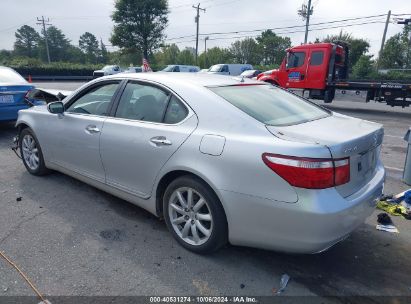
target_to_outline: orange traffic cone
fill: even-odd
[[[30,74],[28,77],[28,82],[31,83],[32,83],[32,78]]]

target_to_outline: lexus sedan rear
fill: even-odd
[[[137,74],[121,74],[101,78],[85,85],[63,101],[20,111],[17,123],[20,131],[19,142],[24,165],[31,174],[43,175],[55,170],[65,173],[137,205],[164,219],[172,235],[185,248],[200,253],[215,251],[227,243],[298,253],[315,253],[326,249],[345,238],[372,213],[375,201],[382,193],[386,173],[379,158],[384,131],[381,125],[332,112],[274,86],[242,78],[202,74],[141,73]]]

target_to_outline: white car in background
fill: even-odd
[[[249,64],[218,64],[211,66],[207,73],[214,74],[237,76],[243,73],[244,71],[249,70],[253,70],[253,66]]]
[[[199,72],[200,70],[201,69],[197,66],[185,65],[169,65],[163,69],[162,72]]]
[[[104,76],[112,75],[117,74],[122,72],[121,68],[117,65],[106,65],[108,66],[104,66],[101,70],[97,70],[93,72],[93,78],[96,78]]]

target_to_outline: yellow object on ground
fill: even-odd
[[[407,209],[403,206],[399,204],[394,204],[388,203],[384,201],[379,201],[376,206],[378,208],[385,211],[390,214],[393,215],[397,216],[405,214],[407,214]]]

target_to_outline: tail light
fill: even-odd
[[[313,189],[324,189],[348,183],[350,179],[350,165],[349,158],[335,159],[311,158],[288,156],[275,154],[265,153],[262,156],[264,163],[271,169],[293,186],[302,188]]]

